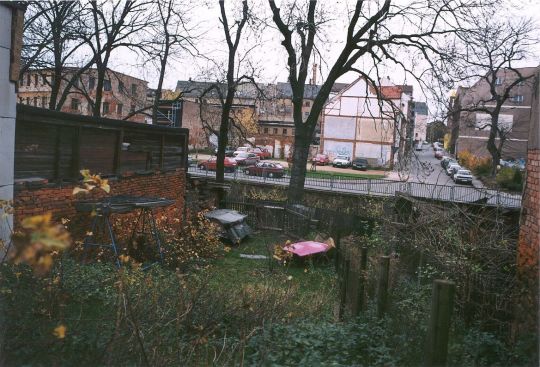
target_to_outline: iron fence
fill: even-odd
[[[510,208],[521,208],[521,195],[508,193],[497,190],[469,186],[432,184],[428,183],[395,181],[383,179],[375,179],[347,177],[324,173],[317,173],[316,175],[308,174],[305,180],[305,187],[322,190],[384,196],[393,196],[397,193],[405,193],[415,197],[433,200],[464,203],[473,203]],[[248,175],[242,169],[238,169],[233,172],[224,173],[227,180],[265,183],[286,186],[291,178],[287,175],[279,177],[264,171],[257,175]],[[188,172],[195,175],[215,176],[216,172],[196,167],[189,167]]]

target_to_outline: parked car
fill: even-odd
[[[211,157],[211,158],[205,161],[198,163],[198,168],[204,170],[215,171],[217,166],[217,157]],[[234,172],[237,166],[237,162],[233,159],[228,157],[225,157],[224,164],[224,171],[227,172]]]
[[[448,165],[446,171],[447,175],[454,177],[453,176],[454,172],[457,170],[463,168],[457,163],[452,163]]]
[[[249,149],[249,152],[252,153],[256,154],[262,160],[271,158],[271,154],[266,148],[256,147],[254,148]]]
[[[417,143],[417,144],[415,148],[416,151],[420,151],[424,150],[422,148],[422,142],[421,142]]]
[[[457,162],[454,158],[446,156],[443,156],[442,160],[441,158],[441,165],[445,170],[449,164],[452,163],[457,163]]]
[[[458,169],[456,173],[454,174],[453,179],[455,183],[460,183],[460,182],[473,184],[472,183],[472,181],[473,177],[470,171],[462,169]]]
[[[240,152],[233,158],[236,162],[238,165],[247,166],[254,165],[259,162],[260,158],[254,153],[242,152]]]
[[[228,157],[233,157],[235,150],[233,147],[226,147],[225,150],[225,156]],[[214,154],[217,155],[218,151],[218,148],[215,148],[214,150]]]
[[[248,175],[252,175],[264,177],[275,178],[280,178],[284,176],[284,168],[281,164],[273,162],[259,162],[253,166],[244,169],[244,173]]]
[[[245,153],[249,152],[249,147],[238,147],[233,153],[233,157],[235,157],[239,154],[241,153]]]
[[[343,155],[339,155],[333,160],[332,165],[334,167],[339,167],[346,168],[351,166],[351,159],[349,156]]]
[[[444,151],[441,149],[435,149],[434,157],[438,159],[442,159],[444,154]]]
[[[365,158],[356,157],[352,162],[352,169],[362,170],[364,171],[368,169],[369,167],[369,165],[367,159]]]
[[[312,163],[316,165],[326,165],[330,163],[330,160],[327,154],[316,154],[312,159]]]

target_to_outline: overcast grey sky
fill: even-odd
[[[246,40],[241,44],[244,49],[255,47],[251,52],[249,59],[256,67],[260,82],[287,81],[286,56],[280,43],[281,35],[274,30],[266,28],[264,32],[257,34],[249,33]],[[196,3],[195,10],[192,15],[192,20],[199,25],[200,32],[205,34],[197,44],[198,51],[208,59],[224,61],[226,56],[226,47],[223,34],[219,20],[220,14],[217,2],[207,1]],[[323,31],[325,42],[318,43],[324,58],[330,62],[337,52],[341,49],[346,29],[346,6],[350,4],[352,0],[337,0],[324,2],[324,10],[333,15],[332,21],[328,23]],[[185,58],[171,63],[168,68],[165,80],[165,88],[175,89],[176,80],[186,80],[190,78],[195,80],[214,79],[215,77],[209,72],[216,69],[213,63],[202,57],[194,58],[186,54]],[[536,22],[537,30],[540,23],[540,0],[525,0],[518,2],[513,0],[503,2],[499,17],[530,17]],[[116,55],[111,66],[116,69],[133,75],[148,80],[150,87],[155,87],[157,80],[157,72],[152,68],[145,69],[133,64],[134,57],[125,51]],[[415,99],[424,101],[430,97],[424,94],[416,80],[407,75],[399,68],[392,65],[380,67],[381,76],[389,76],[395,84],[411,84],[415,87],[414,94]],[[538,45],[531,51],[534,56],[516,66],[534,66],[540,64],[540,49]],[[259,16],[269,18],[269,10],[266,1],[258,0],[256,11]],[[317,76],[317,83],[320,83],[329,67],[317,59],[320,70]],[[350,82],[356,79],[356,75],[351,73],[340,78],[339,82]],[[239,1],[229,1],[229,7],[238,9]],[[361,68],[370,68],[360,62],[357,66]],[[375,6],[377,2],[371,1],[369,6]],[[231,20],[235,9],[231,9],[230,16]],[[408,55],[404,54],[402,59],[407,60]]]

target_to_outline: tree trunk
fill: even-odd
[[[290,173],[291,175],[288,192],[288,198],[289,202],[301,202],[303,198],[305,180],[307,159],[309,154],[309,148],[311,140],[304,130],[308,130],[304,127],[300,128],[297,126],[295,130],[295,137],[293,155],[293,165]]]
[[[496,145],[495,142],[497,134],[497,130],[492,125],[489,136],[487,144],[487,147],[492,159],[492,166],[491,173],[492,177],[495,177],[497,172],[497,167],[499,164],[500,158],[500,154],[499,150]]]
[[[157,117],[158,113],[159,105],[162,95],[162,91],[164,78],[170,46],[167,34],[166,39],[165,49],[161,61],[161,67],[158,84],[156,89],[152,111],[152,124],[157,124]]]
[[[99,62],[97,65],[97,78],[95,98],[93,112],[93,117],[101,117],[101,108],[103,93],[104,80],[106,71],[106,63]]]

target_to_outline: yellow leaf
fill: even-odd
[[[63,324],[58,326],[54,329],[53,334],[56,338],[60,339],[64,339],[65,337],[67,328],[66,328]]]

